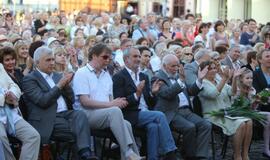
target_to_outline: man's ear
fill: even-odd
[[[163,68],[166,69],[166,64],[162,64]]]

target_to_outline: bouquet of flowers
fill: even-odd
[[[251,104],[249,100],[241,96],[239,98],[235,99],[235,100],[232,105],[233,106],[223,109],[218,110],[216,111],[212,111],[205,114],[208,114],[214,117],[219,117],[223,119],[228,116],[231,117],[244,117],[252,119],[257,121],[262,124],[266,124],[267,122],[266,116],[256,111],[255,111],[251,108]]]
[[[270,89],[268,88],[267,88],[263,90],[257,94],[256,94],[255,98],[257,102],[263,105],[269,105],[270,103]]]

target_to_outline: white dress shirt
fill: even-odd
[[[125,67],[130,75],[136,87],[140,82],[139,76],[140,72],[136,72],[138,73],[136,74],[131,70],[127,67]],[[149,110],[145,100],[144,97],[143,93],[140,98],[139,107],[140,110],[141,108],[141,111],[147,111]],[[138,99],[138,98],[135,92],[134,95],[134,96],[137,101]]]
[[[68,110],[67,107],[66,103],[63,97],[64,96],[60,96],[57,100],[57,113],[62,112]],[[56,85],[52,78],[53,74],[53,73],[49,75],[43,72],[38,69],[37,69],[41,74],[46,81],[52,89],[55,85]]]
[[[179,102],[179,108],[186,106],[189,106],[189,102],[187,96],[183,93],[185,92],[180,92],[178,95],[180,101]],[[182,87],[180,88],[186,88],[186,86],[184,82],[182,82],[182,80],[178,78],[177,80],[173,79],[170,79],[170,80],[172,84],[177,83]],[[201,89],[202,87],[202,83],[200,83],[197,79],[196,82],[197,87]]]

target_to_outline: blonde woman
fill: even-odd
[[[33,65],[33,61],[31,57],[29,55],[29,45],[26,41],[22,40],[19,40],[15,43],[14,48],[17,55],[17,67],[21,70],[24,75],[27,75],[32,69]]]
[[[61,73],[62,73],[66,71],[67,71],[68,62],[67,58],[67,54],[66,50],[62,47],[55,47],[54,49],[53,47],[53,52],[55,60],[55,71]]]
[[[76,51],[76,52],[78,59],[79,65],[81,66],[87,57],[84,56],[83,47],[84,49],[85,41],[83,37],[75,37],[73,40],[73,45]]]
[[[90,36],[85,40],[85,44],[83,48],[83,53],[85,58],[84,59],[83,65],[87,63],[88,62],[88,58],[87,60],[89,49],[91,48],[95,45],[96,41],[96,36],[90,35],[92,36]]]

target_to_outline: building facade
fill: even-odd
[[[152,11],[156,13],[164,16],[173,17],[181,17],[188,13],[192,13],[196,15],[201,15],[204,21],[213,21],[219,19],[243,19],[252,18],[256,19],[260,23],[265,23],[270,21],[270,10],[268,9],[270,5],[270,0],[0,0],[0,3],[2,7],[17,11],[24,9],[25,10],[52,10],[56,8],[66,10],[67,12],[76,10],[80,10],[86,8],[93,12],[99,12],[104,11],[113,12],[124,13],[128,5],[132,6],[134,10],[134,13],[143,16]]]

